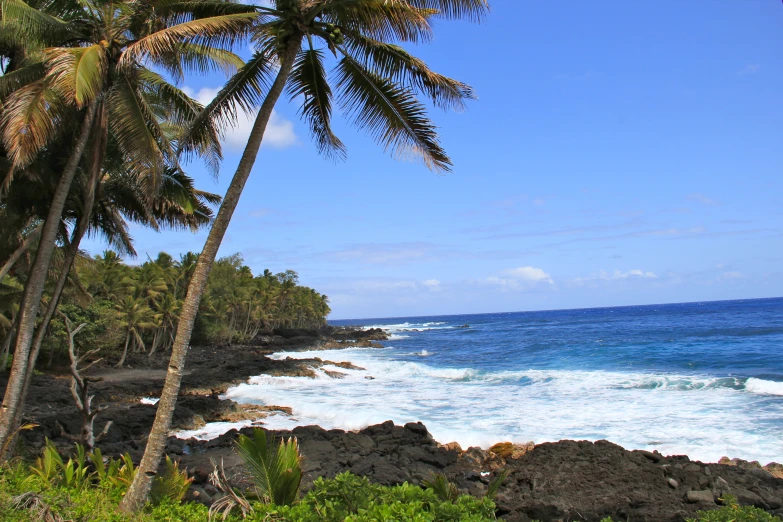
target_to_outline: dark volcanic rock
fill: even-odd
[[[564,441],[537,445],[502,443],[487,451],[477,448],[461,449],[457,443],[437,444],[421,422],[397,426],[390,421],[354,432],[307,426],[288,432],[270,432],[274,438],[297,436],[304,456],[305,489],[319,476],[332,477],[347,470],[382,484],[419,483],[435,472],[442,472],[464,492],[482,496],[490,480],[503,470],[510,472],[496,499],[500,516],[508,522],[572,520],[598,521],[609,515],[616,520],[679,522],[701,509],[717,507],[716,499],[729,492],[743,504],[754,505],[776,514],[783,514],[783,480],[771,474],[783,475],[783,467],[726,459],[720,464],[702,464],[681,456],[666,457],[655,452],[629,451],[609,442]],[[386,339],[385,331],[340,329],[330,327],[319,331],[265,332],[248,345],[193,347],[188,356],[186,371],[174,418],[174,428],[191,428],[214,420],[259,420],[271,412],[293,413],[283,406],[250,406],[222,400],[217,396],[231,386],[259,374],[312,377],[325,365],[338,366],[342,373],[359,369],[349,364],[317,358],[274,360],[267,356],[274,351],[319,349],[335,341],[340,347]],[[104,379],[94,384],[95,406],[109,406],[95,421],[98,432],[109,419],[114,423],[99,445],[105,455],[115,456],[128,452],[137,462],[141,456],[157,407],[139,403],[141,397],[158,397],[165,377],[168,354],[160,353],[152,355],[130,354],[128,368],[94,367],[89,376]],[[60,432],[79,433],[79,417],[70,396],[68,375],[62,369],[54,374],[34,375],[24,417],[40,426],[20,434],[29,457],[39,452],[46,436],[68,452],[73,446]],[[209,504],[218,492],[206,482],[213,460],[224,459],[228,476],[235,477],[237,487],[250,486],[235,450],[236,430],[209,441],[169,439],[165,452],[178,458],[196,479],[190,498]],[[6,375],[0,375],[0,393],[4,388]]]
[[[783,481],[766,473],[762,475],[742,468],[688,461],[687,457],[662,457],[656,463],[644,452],[626,450],[610,442],[562,441],[539,445],[517,460],[510,460],[507,464],[510,474],[497,499],[499,514],[508,522],[571,520],[598,521],[607,516],[622,520],[649,521],[680,521],[699,510],[719,507],[713,501],[724,492],[731,492],[744,504],[753,505],[780,514]]]

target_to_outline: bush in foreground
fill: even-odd
[[[772,515],[761,509],[751,506],[740,506],[734,497],[727,495],[721,500],[726,504],[718,509],[707,511],[699,511],[696,518],[688,518],[685,522],[783,522],[779,517]],[[600,522],[613,522],[613,518],[607,517]]]
[[[298,502],[290,506],[275,506],[270,504],[254,503],[248,521],[319,522],[419,521],[424,522],[482,522],[495,520],[495,505],[491,500],[462,496],[453,501],[441,501],[434,491],[407,484],[391,487],[372,484],[367,479],[346,473],[330,480],[318,479],[313,489]],[[202,504],[165,500],[156,505],[150,505],[141,513],[130,516],[118,514],[116,508],[126,488],[122,483],[104,482],[79,486],[48,482],[21,464],[11,467],[0,468],[0,520],[11,522],[29,522],[36,520],[87,522],[206,522],[209,518],[208,509]],[[14,498],[29,492],[27,506],[14,506]],[[232,514],[226,519],[233,522],[242,520],[238,514]]]

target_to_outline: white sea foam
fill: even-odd
[[[194,438],[200,440],[210,440],[219,436],[233,429],[240,429],[252,425],[252,421],[246,420],[245,421],[233,422],[216,422],[208,423],[202,428],[194,430],[184,430],[174,433],[178,438],[185,439]]]
[[[435,330],[449,329],[453,329],[455,326],[449,326],[444,322],[411,323],[407,322],[403,323],[388,325],[371,325],[363,327],[364,330],[375,329],[380,329],[392,334],[392,338],[396,332],[411,332]]]
[[[289,429],[299,425],[317,424],[325,428],[357,429],[390,419],[398,423],[421,420],[440,442],[458,441],[463,447],[474,445],[486,446],[503,440],[544,442],[565,439],[607,439],[629,448],[656,449],[666,454],[687,454],[695,459],[714,462],[724,456],[766,461],[783,459],[783,442],[776,427],[783,414],[783,402],[770,397],[783,394],[783,383],[703,376],[572,370],[544,370],[481,372],[467,368],[439,368],[420,362],[398,361],[376,350],[352,348],[341,350],[274,354],[274,358],[319,358],[352,363],[366,370],[339,370],[347,375],[342,379],[332,379],[318,368],[317,378],[260,376],[228,390],[225,396],[239,402],[293,407],[294,418],[279,415],[264,419],[265,425],[274,429]],[[197,430],[203,438],[220,433],[218,426]]]
[[[388,340],[398,340],[405,339],[411,337],[408,335],[394,334],[390,334],[388,338]]]
[[[766,395],[772,395],[783,396],[783,382],[770,381],[754,378],[749,378],[745,384],[745,389],[754,393]]]

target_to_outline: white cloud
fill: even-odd
[[[761,64],[751,64],[747,65],[737,73],[739,76],[743,76],[757,73],[761,68]]]
[[[297,144],[298,140],[294,130],[293,122],[284,119],[274,110],[265,132],[262,146],[267,146],[275,148],[284,148]],[[255,114],[248,115],[239,109],[235,126],[225,130],[224,142],[227,147],[234,150],[243,151],[255,120]],[[190,96],[205,105],[212,101],[221,88],[202,88],[196,93],[190,88],[184,86],[183,91]]]
[[[325,258],[335,262],[356,261],[367,264],[399,264],[420,261],[432,257],[435,246],[428,243],[396,243],[392,244],[360,244],[350,245],[344,248],[324,253]]]
[[[747,277],[746,275],[738,271],[727,271],[722,274],[722,279],[742,279]]]
[[[505,274],[509,275],[519,280],[534,282],[547,282],[553,285],[553,281],[550,275],[541,269],[528,266],[526,267],[519,267],[505,271]]]
[[[422,285],[426,287],[430,290],[432,291],[436,291],[441,289],[441,284],[439,280],[435,279],[430,279],[422,282]]]
[[[696,201],[709,206],[719,206],[720,202],[711,198],[701,193],[693,193],[687,195],[687,199],[694,201]]]
[[[634,279],[658,279],[658,276],[654,272],[648,271],[643,271],[638,269],[635,269],[624,272],[617,270],[611,273],[610,273],[602,269],[599,273],[586,277],[578,277],[572,280],[571,283],[577,285],[581,285],[587,283],[599,281],[612,281]]]
[[[555,285],[552,277],[542,269],[528,266],[505,270],[501,275],[488,277],[482,281],[483,283],[500,287],[505,290],[514,290],[528,288],[535,286],[541,283],[551,285]]]

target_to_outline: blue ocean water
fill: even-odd
[[[384,349],[360,348],[322,352],[277,354],[277,357],[318,357],[332,361],[350,361],[364,370],[331,369],[346,374],[339,380],[320,372],[318,379],[262,376],[229,391],[227,395],[238,401],[293,406],[294,418],[267,418],[270,428],[307,424],[351,429],[390,419],[400,423],[422,420],[439,441],[486,446],[503,440],[544,442],[565,439],[610,440],[629,448],[655,449],[668,454],[686,454],[704,461],[716,461],[723,455],[767,462],[783,458],[783,298],[573,310],[339,321],[333,324],[384,328],[391,336]]]

